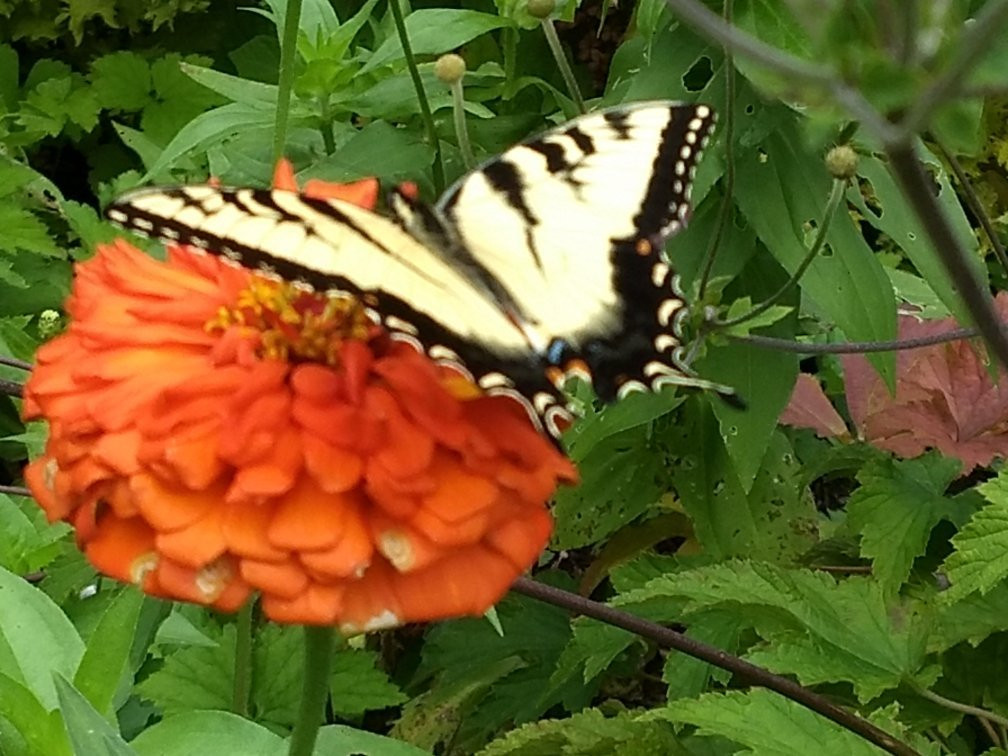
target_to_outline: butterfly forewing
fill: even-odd
[[[695,384],[674,362],[673,314],[684,302],[669,286],[673,276],[661,256],[661,242],[689,219],[688,195],[694,164],[714,118],[706,106],[649,103],[588,115],[511,149],[461,179],[434,208],[394,206],[399,223],[343,201],[308,198],[292,192],[196,186],[138,190],[117,200],[106,212],[114,222],[162,240],[195,246],[258,270],[325,291],[333,289],[363,296],[391,330],[407,334],[436,358],[455,357],[489,390],[518,396],[555,436],[564,414],[557,370],[586,363],[594,372],[600,395],[610,399],[621,386],[657,386],[660,378]]]

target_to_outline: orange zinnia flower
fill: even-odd
[[[24,415],[50,421],[50,435],[44,454],[26,468],[27,483],[51,520],[64,520],[75,526],[77,541],[97,569],[155,595],[234,611],[257,590],[266,616],[281,622],[336,624],[347,634],[411,622],[485,612],[533,561],[548,539],[552,522],[545,505],[558,482],[575,480],[575,469],[532,426],[521,407],[505,398],[481,396],[474,385],[382,332],[354,300],[308,293],[187,248],[170,248],[167,262],[155,261],[120,239],[80,265],[68,304],[70,329],[38,350],[36,368],[25,389]],[[344,188],[343,198],[373,206],[374,182]],[[289,170],[278,173],[278,188],[297,189]],[[335,196],[333,184],[305,187],[314,195]]]

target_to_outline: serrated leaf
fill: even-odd
[[[336,714],[345,718],[357,716],[367,711],[386,708],[404,702],[407,698],[394,683],[390,681],[386,673],[377,668],[378,659],[375,653],[363,650],[345,649],[333,657],[330,683],[331,707]]]
[[[667,696],[670,701],[680,698],[694,697],[706,690],[711,678],[726,684],[731,674],[702,660],[672,650],[665,659],[662,676],[668,687]],[[685,634],[689,637],[711,645],[728,653],[736,653],[739,637],[746,624],[744,620],[720,610],[695,613],[691,618]]]
[[[130,742],[138,756],[189,756],[193,754],[213,754],[217,756],[281,756],[285,751],[283,738],[258,724],[226,711],[196,711],[170,716],[146,729]]]
[[[98,58],[91,64],[91,77],[94,91],[102,108],[129,111],[139,111],[150,101],[152,84],[149,64],[144,58],[130,51],[118,51]]]
[[[860,554],[873,561],[873,574],[885,590],[895,592],[909,575],[914,559],[924,553],[931,531],[938,522],[947,518],[956,507],[944,494],[948,484],[958,476],[961,465],[955,460],[944,459],[936,455],[929,455],[923,458],[901,462],[887,460],[871,463],[859,472],[858,479],[861,485],[851,496],[847,505],[848,525],[861,535]]]
[[[53,257],[65,257],[65,252],[59,248],[50,236],[46,227],[37,217],[27,210],[9,203],[0,203],[0,227],[4,232],[0,237],[0,251],[15,253],[25,251]]]
[[[691,724],[699,728],[701,733],[726,737],[746,747],[748,753],[764,756],[790,756],[815,753],[819,756],[878,756],[877,748],[854,733],[789,699],[769,690],[755,688],[746,692],[734,691],[724,694],[707,694],[695,700],[680,699],[663,708],[649,713],[645,718],[659,718],[674,722]]]
[[[873,581],[854,577],[838,583],[828,575],[807,570],[785,569],[768,563],[736,561],[692,569],[656,578],[640,589],[618,596],[612,604],[631,607],[639,602],[656,602],[662,598],[687,600],[686,612],[715,608],[730,611],[753,627],[770,644],[754,654],[775,671],[796,674],[804,682],[849,681],[863,702],[914,677],[923,663],[927,627],[907,611],[895,612],[886,605],[880,585]]]
[[[232,703],[235,645],[235,627],[224,626],[219,644],[216,648],[196,647],[181,648],[167,656],[163,666],[137,685],[136,689],[144,696],[152,700],[167,715],[188,712],[194,709],[229,709]]]
[[[1002,471],[998,477],[981,485],[978,489],[989,503],[978,511],[951,540],[955,550],[945,561],[943,569],[952,585],[942,596],[947,602],[954,602],[975,591],[985,594],[1008,576],[1008,472]]]

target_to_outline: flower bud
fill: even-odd
[[[439,57],[435,64],[435,74],[439,80],[446,84],[453,84],[461,80],[466,71],[466,65],[464,59],[458,55],[450,53]]]
[[[542,19],[546,19],[554,12],[556,4],[554,0],[528,0],[526,8],[528,13],[535,18]]]
[[[827,154],[825,160],[826,167],[832,176],[837,179],[849,179],[853,178],[856,172],[858,163],[858,157],[856,152],[848,145],[841,145],[831,149]]]

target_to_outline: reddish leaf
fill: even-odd
[[[781,424],[814,430],[818,436],[825,438],[834,437],[849,438],[849,433],[843,419],[835,410],[816,379],[808,374],[800,373],[788,403],[778,419]]]
[[[847,355],[843,359],[848,407],[861,437],[870,443],[904,457],[915,457],[933,447],[946,456],[962,460],[965,475],[975,467],[989,464],[994,457],[1008,457],[1008,381],[1002,368],[997,386],[992,383],[986,364],[969,341],[959,341],[900,352],[897,363],[897,388],[895,397],[891,396],[863,355]],[[902,316],[900,320],[900,339],[910,339],[948,331],[958,327],[952,319],[922,322],[911,316]],[[1002,320],[1008,315],[1008,294],[999,294],[994,302]]]

